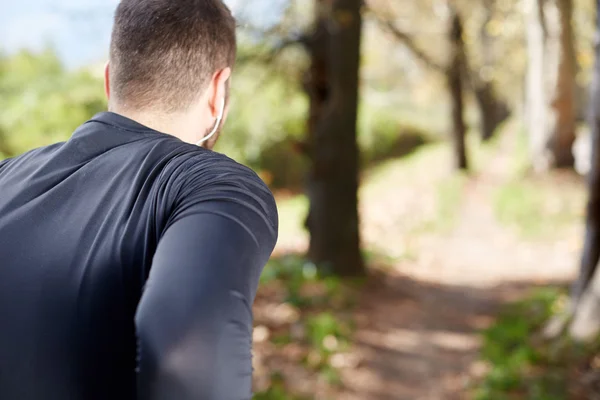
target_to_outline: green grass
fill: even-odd
[[[483,344],[481,352],[482,360],[488,365],[488,372],[475,388],[473,398],[477,400],[564,400],[569,398],[569,388],[573,384],[569,373],[583,364],[590,355],[597,353],[598,345],[584,346],[563,338],[553,342],[544,341],[540,336],[541,329],[551,316],[559,312],[566,302],[566,296],[563,290],[553,288],[537,289],[527,298],[509,305],[502,311],[494,324],[483,332]]]
[[[537,290],[525,300],[510,305],[500,314],[496,323],[483,333],[482,358],[490,370],[474,389],[473,400],[552,400],[567,399],[568,373],[586,352],[576,345],[566,340],[550,344],[540,343],[538,335],[539,329],[563,301],[564,292],[553,289]],[[562,235],[581,219],[585,196],[585,186],[575,177],[561,173],[552,173],[542,177],[528,176],[528,152],[524,135],[520,132],[518,142],[504,166],[507,172],[492,190],[489,200],[498,221],[517,232],[524,239],[552,239],[556,235]],[[378,198],[393,195],[394,186],[408,187],[418,196],[422,192],[434,197],[436,207],[430,216],[417,221],[415,229],[406,229],[410,234],[450,232],[460,218],[470,174],[440,173],[439,162],[451,168],[451,150],[448,143],[434,143],[423,146],[409,156],[383,162],[365,171],[361,188],[361,199],[376,207]],[[336,370],[329,365],[330,350],[325,345],[325,339],[335,338],[338,344],[344,346],[352,341],[351,324],[336,311],[332,312],[326,308],[330,304],[342,304],[337,299],[345,297],[339,289],[340,281],[330,281],[331,289],[324,290],[322,296],[307,298],[302,293],[303,285],[327,282],[327,277],[318,276],[313,265],[292,259],[269,266],[264,279],[284,280],[288,293],[286,301],[302,310],[309,310],[302,319],[305,329],[305,341],[317,356],[305,359],[305,367],[315,371],[334,385],[337,380]],[[304,195],[279,202],[282,235],[306,235],[302,223],[308,208],[308,203]],[[479,139],[471,133],[469,140],[475,174],[491,159],[504,143],[498,138],[484,144],[476,143]],[[392,264],[398,261],[372,248],[362,250],[369,264]],[[283,334],[274,339],[283,347],[290,342],[292,336]],[[279,400],[276,384],[270,397],[261,398]]]
[[[536,292],[526,299],[508,306],[499,316],[495,324],[483,332],[483,344],[481,352],[483,360],[489,365],[490,369],[484,380],[479,385],[474,396],[475,400],[496,400],[514,398],[509,396],[516,393],[521,395],[520,399],[542,399],[553,400],[565,399],[564,386],[553,374],[545,374],[539,375],[534,372],[536,364],[544,362],[544,353],[533,344],[533,340],[544,322],[548,320],[552,314],[555,306],[563,294],[559,290],[545,289]]]
[[[541,233],[546,223],[544,219],[545,216],[543,211],[545,202],[544,195],[535,188],[528,184],[514,181],[509,183],[498,189],[495,195],[494,204],[496,216],[499,221],[508,225],[514,225],[526,236],[532,236]]]
[[[509,134],[516,135],[515,145],[508,163],[508,180],[497,186],[493,195],[493,206],[496,219],[503,224],[513,229],[524,239],[553,239],[555,235],[582,218],[582,213],[585,202],[585,187],[574,174],[570,177],[566,175],[559,176],[553,172],[539,176],[532,175],[530,166],[528,142],[525,130],[517,121],[510,121],[512,128]],[[489,142],[478,146],[473,158],[478,166],[484,165],[499,149],[502,139],[499,134]]]
[[[581,219],[585,201],[585,186],[574,177],[564,182],[551,176],[537,177],[528,174],[528,159],[527,141],[523,132],[517,127],[510,133],[518,136],[516,145],[508,164],[510,180],[500,183],[493,194],[492,203],[496,220],[513,229],[524,239],[551,239],[556,234]],[[449,174],[441,176],[430,176],[429,172],[434,164],[445,163],[451,168],[451,151],[448,143],[433,143],[421,147],[411,154],[402,158],[387,161],[364,171],[362,178],[361,199],[387,195],[394,185],[417,188],[424,185],[434,186],[436,207],[435,214],[415,229],[419,232],[448,232],[454,227],[459,217],[464,198],[465,187],[470,178],[467,174]],[[308,210],[308,202],[304,195],[280,201],[281,237],[299,237],[305,239],[309,236],[302,225]],[[468,140],[475,173],[498,151],[501,144],[501,134],[485,144],[480,144],[477,136],[472,131]]]
[[[413,262],[418,259],[418,255],[413,246],[406,246],[401,256],[395,256],[393,257],[386,254],[383,250],[363,249],[362,252],[363,258],[366,264],[371,267],[386,268],[391,268],[398,263],[404,261],[409,262]]]
[[[302,367],[311,373],[319,376],[334,387],[341,382],[338,370],[332,366],[332,357],[349,349],[354,329],[354,325],[351,315],[356,304],[355,291],[357,283],[353,281],[344,281],[334,276],[323,275],[314,264],[298,256],[290,255],[284,257],[273,259],[267,264],[261,277],[261,288],[270,286],[283,288],[283,294],[279,300],[298,311],[300,317],[293,325],[278,328],[278,332],[270,339],[277,347],[282,348],[294,342],[304,348]],[[303,398],[290,394],[285,377],[275,374],[271,378],[271,383],[267,389],[255,395],[254,400],[298,400]],[[293,327],[301,327],[301,338],[292,334]]]
[[[428,171],[433,163],[445,162],[450,159],[446,155],[450,151],[447,143],[435,142],[430,144],[423,146],[414,152],[404,157],[387,161],[373,168],[369,168],[363,172],[363,184],[360,190],[376,192],[389,190],[391,184],[400,185],[405,185],[417,183],[428,176]]]
[[[432,143],[421,147],[414,152],[404,157],[383,162],[363,172],[360,193],[362,202],[366,195],[376,197],[380,194],[388,193],[393,187],[392,185],[412,186],[421,184],[430,179],[436,180],[436,189],[437,215],[430,221],[426,221],[427,229],[431,230],[450,228],[455,221],[462,201],[462,192],[467,180],[466,175],[454,175],[448,174],[441,177],[430,177],[428,171],[433,163],[447,162],[450,166],[449,147],[444,143]],[[308,239],[308,233],[303,225],[309,207],[308,199],[304,194],[291,197],[279,198],[277,203],[280,217],[280,238],[297,238]]]
[[[512,180],[498,188],[494,196],[494,210],[497,220],[506,225],[514,228],[524,239],[551,238],[581,218],[581,212],[583,208],[584,195],[584,187],[566,186],[558,190],[551,182],[538,180],[534,178],[524,178],[520,180]]]
[[[405,185],[410,186],[433,185],[435,189],[436,212],[434,216],[424,221],[417,231],[446,233],[451,230],[455,225],[459,217],[464,198],[464,190],[469,178],[467,174],[460,173],[437,175],[432,176],[428,171],[432,171],[432,165],[443,163],[448,163],[448,168],[451,168],[450,148],[447,143],[433,143],[424,146],[412,154],[404,158],[387,162],[365,174],[367,178],[362,191],[374,193],[389,191],[391,185]]]
[[[428,216],[415,227],[415,233],[424,232],[448,232],[454,227],[460,216],[460,211],[463,204],[465,187],[470,177],[465,174],[445,172],[440,173],[439,163],[447,164],[451,168],[451,157],[449,145],[437,142],[422,146],[414,152],[404,157],[386,161],[363,171],[360,192],[361,203],[368,202],[369,207],[378,207],[377,201],[379,197],[389,196],[390,191],[394,191],[394,186],[414,187],[418,190],[426,190],[429,196],[433,196],[435,201],[435,210],[432,216]],[[302,224],[308,212],[308,198],[304,195],[297,196],[278,198],[278,206],[280,219],[280,240],[287,243],[293,238],[308,241],[308,233]],[[380,262],[399,261],[377,253],[376,249],[366,249],[365,253],[367,261]],[[417,255],[408,251],[405,259],[413,259]]]
[[[254,394],[253,400],[308,400],[308,397],[302,397],[293,395],[288,393],[284,383],[281,378],[275,375],[272,378],[273,383],[270,388],[265,391],[258,393]]]

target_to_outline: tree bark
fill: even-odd
[[[575,51],[572,24],[573,0],[527,0],[528,59],[529,57],[527,92],[528,129],[530,136],[530,151],[534,170],[542,172],[552,168],[572,167],[574,163],[572,148],[575,139],[576,119],[575,89],[576,85],[575,77],[576,71]]]
[[[482,71],[486,72],[492,68],[495,62],[495,58],[493,52],[493,39],[490,35],[488,29],[488,24],[492,21],[494,12],[495,0],[483,0],[483,7],[484,17],[480,29],[480,40],[482,61],[480,70],[471,70],[469,75],[473,92],[480,112],[480,132],[482,140],[486,141],[491,139],[499,126],[503,122],[510,116],[510,110],[506,102],[499,98],[493,81],[487,74],[483,74]]]
[[[360,11],[362,0],[319,0],[317,4],[316,30],[310,47],[312,60],[307,85],[310,101],[308,146],[312,166],[309,174],[308,193],[310,208],[307,223],[310,234],[309,258],[322,268],[341,276],[357,276],[366,273],[360,250],[358,205],[359,167],[359,151],[357,141],[357,122],[360,52],[362,21]]]
[[[600,257],[600,41],[600,13],[597,17],[597,30],[595,47],[596,57],[591,90],[591,105],[589,123],[590,123],[592,142],[591,167],[588,177],[588,198],[584,247],[582,255],[579,276],[573,287],[572,297],[575,308],[575,316],[571,330],[572,335],[580,339],[585,339],[598,333],[600,328],[600,275],[597,268]],[[600,0],[597,0],[597,6],[600,10]]]
[[[463,38],[463,31],[461,18],[455,9],[451,8],[450,27],[449,32],[450,54],[450,61],[446,73],[447,83],[451,97],[452,130],[453,146],[454,150],[456,167],[461,170],[468,170],[468,163],[465,140],[466,130],[466,125],[464,119],[463,72],[465,69],[465,52]]]
[[[481,127],[480,128],[481,140],[486,141],[492,139],[498,128],[510,115],[510,110],[507,104],[499,98],[492,82],[486,81],[476,78],[480,81],[475,81],[473,90],[479,110]]]
[[[559,22],[557,26],[561,28],[556,34],[558,38],[558,75],[554,95],[551,99],[551,106],[554,118],[552,125],[553,130],[551,134],[552,139],[551,143],[554,156],[555,167],[574,167],[574,157],[572,151],[572,147],[575,140],[577,112],[576,107],[576,75],[577,71],[574,38],[572,25],[573,7],[573,0],[557,0]]]

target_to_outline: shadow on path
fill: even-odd
[[[406,400],[448,400],[468,398],[467,390],[472,378],[481,366],[477,363],[479,344],[479,332],[490,324],[502,304],[521,297],[537,286],[557,285],[565,282],[507,282],[489,288],[443,285],[410,279],[404,276],[384,274],[373,279],[363,291],[361,303],[356,315],[358,325],[355,340],[355,351],[360,360],[358,368],[345,371],[343,377],[345,389],[339,399]]]

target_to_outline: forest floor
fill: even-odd
[[[393,399],[432,400],[468,399],[470,384],[486,370],[479,360],[480,331],[490,325],[502,304],[524,297],[533,287],[566,284],[575,276],[582,234],[582,217],[585,195],[584,180],[567,171],[542,177],[528,176],[520,166],[523,150],[516,130],[509,127],[495,143],[484,146],[471,142],[474,173],[460,176],[452,170],[449,145],[432,145],[405,159],[390,161],[365,174],[361,191],[362,234],[372,274],[361,290],[353,312],[356,325],[346,367],[340,368],[341,387],[334,392],[313,382],[304,392],[314,399],[383,400]],[[280,204],[282,219],[281,237],[275,254],[302,252],[306,246],[306,235],[300,228],[306,200],[288,199]],[[258,316],[267,302],[259,292],[257,307]],[[265,348],[258,344],[257,353]]]

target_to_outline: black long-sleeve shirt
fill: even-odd
[[[38,149],[0,163],[0,399],[23,400],[234,400],[251,398],[251,377],[252,305],[262,269],[270,255],[277,238],[277,210],[271,193],[255,173],[222,155],[183,142],[172,136],[160,133],[114,113],[101,113],[77,129],[69,141]]]

